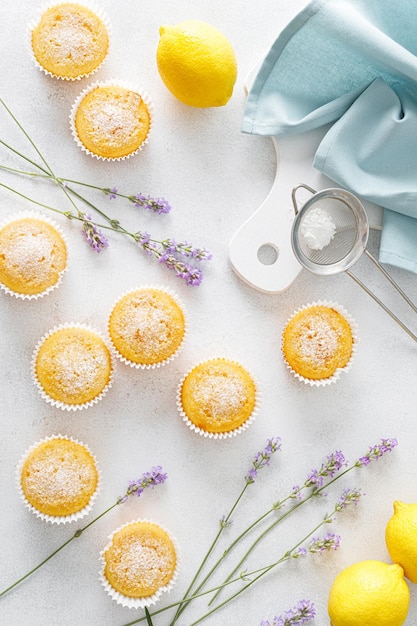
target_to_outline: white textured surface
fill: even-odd
[[[180,597],[218,527],[218,519],[227,512],[241,488],[252,458],[270,436],[281,435],[284,447],[246,495],[234,517],[234,526],[224,534],[230,537],[299,482],[331,452],[340,448],[352,462],[381,437],[398,437],[399,448],[379,462],[358,472],[329,492],[326,500],[307,505],[253,555],[252,567],[268,563],[309,532],[336,500],[343,486],[361,486],[367,495],[355,510],[345,512],[327,530],[342,534],[342,545],[337,553],[310,556],[281,566],[239,598],[204,622],[211,626],[253,626],[289,608],[301,598],[310,598],[317,606],[316,626],[327,626],[326,598],[334,576],[346,565],[367,558],[389,561],[383,534],[394,500],[417,501],[415,459],[416,345],[348,276],[316,277],[302,271],[288,291],[268,296],[250,288],[233,273],[228,260],[228,242],[244,221],[258,208],[272,185],[276,167],[272,141],[240,134],[245,76],[265,53],[279,31],[305,2],[300,0],[223,1],[183,0],[173,3],[151,0],[100,3],[111,19],[113,36],[110,56],[93,79],[117,78],[142,85],[155,101],[155,125],[151,141],[141,153],[125,162],[106,164],[82,154],[71,137],[68,120],[70,105],[89,80],[67,84],[47,77],[34,67],[26,47],[26,25],[38,7],[28,0],[3,0],[0,10],[2,77],[2,97],[31,134],[58,175],[132,192],[166,197],[174,207],[170,215],[154,216],[100,196],[100,205],[127,224],[162,237],[171,236],[209,248],[216,258],[205,267],[205,278],[200,288],[187,287],[120,235],[110,234],[111,246],[99,256],[86,246],[76,224],[55,216],[65,230],[70,246],[70,266],[59,289],[39,301],[19,301],[0,292],[1,422],[0,484],[2,497],[0,520],[0,589],[5,587],[49,554],[72,534],[68,527],[51,527],[29,513],[20,500],[13,475],[21,454],[35,441],[59,432],[86,442],[96,456],[102,471],[102,488],[90,518],[105,509],[124,491],[126,483],[159,463],[170,476],[166,484],[112,511],[14,591],[0,599],[1,626],[121,626],[142,614],[114,604],[99,584],[99,553],[113,530],[128,520],[146,516],[171,529],[181,548],[182,564],[176,587],[158,603],[159,608]],[[189,310],[188,341],[178,357],[163,368],[142,372],[119,364],[112,389],[98,405],[70,415],[46,404],[38,395],[30,376],[30,356],[39,338],[57,324],[76,322],[90,324],[105,333],[109,309],[122,292],[145,283],[165,285],[178,293]],[[155,61],[159,24],[199,18],[219,27],[233,43],[239,63],[239,75],[233,98],[225,108],[201,110],[189,108],[176,101],[161,83]],[[198,361],[222,355],[245,363],[260,383],[263,404],[253,425],[237,437],[221,441],[200,437],[183,425],[174,400],[179,379]],[[284,323],[296,308],[319,298],[340,302],[359,324],[360,343],[353,369],[330,387],[312,389],[290,376],[280,356],[280,336]],[[354,269],[416,330],[416,319],[365,258]],[[12,184],[44,202],[67,209],[63,195],[50,184],[1,174],[0,181]],[[0,217],[32,206],[0,187]],[[25,143],[2,112],[0,138],[27,151]],[[193,603],[178,624],[189,626],[207,610],[204,599]],[[411,296],[417,295],[417,276],[394,270],[394,274]],[[417,591],[411,583],[411,606],[407,626],[417,623]],[[14,167],[17,162],[2,145],[0,161]],[[168,626],[170,613],[163,613],[154,619],[154,626]],[[377,250],[378,233],[372,233],[371,247]]]

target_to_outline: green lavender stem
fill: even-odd
[[[120,232],[131,237],[137,241],[137,236],[123,228],[118,221],[113,219],[108,216],[96,206],[73,189],[64,185],[63,179],[56,176],[43,155],[24,128],[0,97],[0,103],[6,110],[11,117],[28,140],[42,161],[45,167],[25,155],[4,141],[0,139],[0,144],[4,146],[12,152],[39,170],[41,174],[14,169],[6,166],[0,166],[0,168],[6,170],[32,177],[39,177],[52,180],[61,188],[76,211],[78,219],[84,221],[84,216],[74,201],[72,196],[76,197],[94,210],[110,224],[112,230],[116,232]],[[76,216],[63,211],[60,211],[26,196],[6,185],[2,184],[3,187],[40,206],[61,214],[67,217],[76,218]],[[75,181],[70,181],[84,186],[99,189],[98,187]],[[94,222],[94,226],[102,226]]]
[[[187,598],[194,586],[200,574],[207,562],[210,556],[218,542],[225,527],[226,527],[244,494],[250,483],[245,483],[244,487],[225,518],[221,524],[220,528],[195,574],[186,591],[175,615],[172,623],[173,625],[182,612],[188,606],[189,600]],[[196,590],[198,591],[203,587],[202,583]],[[203,584],[208,579],[204,578]]]
[[[12,584],[0,592],[0,598],[6,594],[17,586],[22,582],[29,577],[39,569],[57,554],[67,546],[75,539],[81,536],[83,532],[109,512],[119,504],[119,502],[116,502],[104,511],[85,526],[77,530],[72,537],[71,537],[63,544],[59,547],[46,558],[24,575]]]
[[[23,155],[16,150],[12,149],[16,154],[18,154],[26,160],[32,162],[33,166],[34,165],[45,172],[49,172],[54,177],[52,170],[47,162],[45,158],[36,145],[30,136],[20,123],[6,104],[2,98],[0,98],[0,104],[2,105],[21,131],[32,146],[44,164],[47,169],[45,170],[40,166]],[[1,141],[2,144],[11,149],[5,142]]]
[[[324,490],[328,489],[331,485],[349,472],[357,466],[355,463],[333,478],[321,487],[314,489],[307,497],[296,504],[280,516],[271,524],[257,537],[231,572],[224,582],[227,582],[242,565],[246,560],[250,554],[261,541],[282,521],[296,510],[313,498],[321,494]],[[222,556],[218,561],[214,567],[217,568],[234,546],[253,528],[268,515],[276,509],[273,507],[265,514],[259,518],[245,531],[237,538],[233,542],[224,552]],[[210,601],[208,605],[211,605],[219,594],[221,590],[219,590]]]
[[[217,605],[191,624],[188,626],[194,626],[204,620],[238,596],[278,565],[294,557],[294,554],[298,548],[324,525],[333,522],[333,516],[336,512],[336,507],[331,514],[325,516],[323,520],[296,544],[279,559],[267,567],[240,589]],[[226,582],[219,586],[219,592],[228,583]]]
[[[256,576],[238,591],[218,605],[195,622],[188,626],[193,626],[201,621],[229,602],[270,571],[279,565],[291,559],[298,548],[324,525],[333,522],[332,516],[335,513],[336,509],[331,514],[325,516],[323,520],[289,550],[277,560],[272,563],[252,571],[243,573],[237,577],[229,580],[208,590],[190,595],[188,599],[191,601],[209,594],[238,582]],[[168,605],[151,613],[151,618],[181,604],[182,600]],[[146,616],[123,625],[126,626],[132,626],[145,620]]]
[[[34,568],[0,593],[0,597],[4,595],[35,572],[76,538],[77,538],[87,529],[120,504],[126,502],[128,498],[134,495],[138,497],[142,494],[145,489],[152,488],[165,482],[167,475],[162,472],[162,467],[156,465],[150,472],[146,472],[137,480],[130,482],[126,491],[123,496],[117,498],[116,502],[109,507],[82,528],[77,530],[74,535]]]
[[[301,501],[296,504],[284,513],[265,529],[257,538],[249,548],[236,566],[224,581],[225,584],[236,572],[254,549],[258,543],[282,521],[291,514],[314,497],[319,495],[332,484],[357,466],[356,462],[321,487],[314,489],[311,494]],[[238,536],[223,552],[221,556],[212,567],[194,591],[198,593],[204,586],[235,546],[252,530],[261,523],[264,519],[283,506],[287,501],[291,499],[291,494],[274,505],[259,517]],[[190,601],[184,601],[192,588],[198,575],[196,575],[186,593],[183,599],[183,604],[179,606],[173,621],[171,623],[172,626],[188,605]],[[222,587],[219,587],[217,591],[209,602],[209,606],[213,603],[217,596],[221,593]],[[199,574],[208,558],[208,554],[197,572]],[[214,548],[214,544],[210,551]]]
[[[74,219],[83,222],[86,217],[81,213],[76,215],[70,212],[66,212],[40,202],[14,189],[3,183],[0,183],[0,186],[30,202],[36,205],[54,212],[58,214],[62,215],[69,219]],[[104,229],[119,232],[119,228],[112,227],[107,224],[100,224],[93,222],[97,227]],[[132,238],[136,239],[136,235],[133,233],[128,233],[126,230],[126,234],[130,235]]]

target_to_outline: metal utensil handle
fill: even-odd
[[[299,210],[296,197],[296,193],[298,189],[303,188],[311,192],[313,196],[316,192],[313,188],[306,184],[302,183],[301,183],[297,185],[292,189],[292,200],[294,208],[295,214],[296,215],[298,215]]]
[[[392,319],[396,321],[405,332],[413,339],[417,342],[417,336],[406,326],[401,321],[372,291],[353,274],[349,270],[345,270],[345,273],[351,277],[367,294],[385,310]]]
[[[417,313],[417,307],[404,292],[401,288],[395,281],[392,277],[370,252],[365,248],[364,252],[377,267],[381,271],[391,284],[398,292],[409,305],[413,310],[413,311]]]

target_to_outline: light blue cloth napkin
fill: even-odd
[[[242,127],[243,132],[264,135],[287,135],[304,132],[334,122],[318,147],[313,165],[340,185],[385,208],[379,260],[417,273],[417,0],[312,0],[280,34],[260,67],[247,99]]]

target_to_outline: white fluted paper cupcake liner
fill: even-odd
[[[155,289],[171,296],[182,310],[184,318],[184,332],[182,340],[176,351],[173,354],[159,362],[148,364],[135,362],[127,358],[122,354],[119,351],[113,342],[111,336],[109,325],[111,312],[108,321],[108,332],[109,340],[114,350],[117,359],[123,363],[137,369],[154,369],[159,368],[169,363],[178,356],[185,342],[188,332],[188,322],[186,309],[182,301],[176,293],[168,287],[157,285],[143,285],[129,290],[123,293],[114,304],[112,311],[119,300],[128,295],[144,289]]]
[[[67,260],[65,268],[59,273],[59,277],[55,284],[50,286],[41,292],[34,294],[27,294],[16,292],[5,285],[0,281],[0,289],[9,295],[22,300],[36,300],[49,294],[60,286],[64,275],[68,267],[68,242],[61,228],[57,223],[40,213],[33,211],[19,211],[19,212],[7,218],[0,223],[0,230],[9,224],[18,220],[28,218],[34,218],[44,222],[53,227],[58,232],[65,244],[67,256]]]
[[[73,82],[92,76],[100,69],[107,58],[112,44],[112,32],[110,19],[101,6],[87,0],[82,2],[75,0],[71,0],[71,4],[75,4],[90,10],[102,21],[107,31],[108,37],[108,46],[106,54],[101,62],[91,71],[87,73],[81,74],[75,77],[69,77],[58,75],[48,70],[41,65],[35,56],[32,45],[32,31],[38,24],[44,12],[52,8],[61,4],[65,4],[65,0],[61,2],[55,1],[42,4],[37,13],[36,17],[29,22],[26,32],[27,46],[30,55],[36,68],[46,75],[59,80]]]
[[[333,301],[319,300],[299,307],[288,319],[283,331],[282,336],[281,351],[288,371],[297,379],[310,386],[319,387],[327,386],[338,381],[342,373],[347,373],[351,368],[356,356],[358,340],[358,327],[356,322],[348,311],[341,305]],[[350,358],[347,364],[342,368],[337,369],[332,376],[321,379],[310,379],[303,376],[294,370],[286,360],[282,350],[283,342],[283,336],[286,326],[295,315],[301,311],[309,308],[313,306],[324,306],[332,308],[339,312],[346,320],[350,326],[353,340],[352,350]]]
[[[33,352],[31,363],[31,369],[32,379],[40,395],[46,402],[55,407],[68,411],[75,411],[85,409],[94,405],[104,398],[113,383],[115,367],[115,356],[113,348],[108,342],[105,337],[94,328],[86,324],[78,323],[66,323],[54,327],[38,341]],[[78,328],[90,331],[97,335],[104,343],[109,352],[111,365],[109,380],[101,392],[94,398],[86,402],[78,404],[70,404],[54,399],[47,394],[38,379],[36,373],[36,362],[38,353],[45,340],[57,331],[69,328]]]
[[[101,489],[101,472],[98,466],[96,457],[88,446],[77,439],[59,434],[50,436],[38,441],[29,447],[22,456],[16,468],[16,480],[20,496],[26,508],[31,512],[44,521],[57,525],[70,523],[81,519],[89,514],[92,509]],[[84,447],[91,455],[95,464],[98,476],[97,486],[87,505],[78,511],[72,514],[64,516],[55,516],[43,513],[33,506],[27,499],[22,488],[21,479],[22,469],[25,461],[30,453],[43,443],[56,439],[62,439],[71,441]]]
[[[71,108],[69,117],[71,133],[73,138],[80,149],[85,153],[99,160],[108,162],[121,161],[131,158],[142,150],[148,142],[154,125],[153,117],[154,107],[153,103],[148,93],[144,90],[132,84],[132,83],[117,79],[110,79],[103,81],[97,81],[91,84],[82,91],[75,100]],[[130,153],[119,157],[112,158],[98,155],[91,151],[83,144],[78,135],[76,128],[75,119],[78,107],[85,96],[97,87],[112,87],[110,86],[120,87],[128,90],[134,92],[139,95],[148,108],[150,119],[149,129],[147,135],[138,148]]]
[[[205,430],[195,425],[189,418],[183,408],[181,397],[182,393],[182,389],[184,382],[188,376],[197,366],[206,362],[207,361],[202,361],[190,368],[182,378],[177,388],[176,399],[176,405],[179,413],[183,421],[190,429],[192,431],[203,437],[213,439],[226,439],[231,438],[247,430],[257,417],[261,401],[261,395],[257,381],[249,370],[239,362],[223,357],[214,357],[212,358],[221,359],[243,367],[251,377],[255,385],[255,403],[254,408],[250,416],[245,421],[245,422],[236,428],[229,431],[217,433]],[[208,361],[212,359],[207,359]]]
[[[101,569],[99,575],[99,579],[104,589],[112,599],[122,606],[129,608],[144,608],[154,605],[164,593],[169,593],[177,581],[181,558],[178,544],[176,539],[166,527],[158,522],[148,519],[139,518],[121,525],[115,530],[111,534],[108,538],[109,542],[100,553]],[[106,551],[112,544],[112,540],[115,534],[119,532],[121,529],[137,522],[149,523],[157,526],[168,534],[174,546],[176,557],[176,565],[172,576],[169,582],[165,585],[161,587],[153,594],[149,596],[138,598],[130,597],[123,594],[118,591],[110,584],[105,575],[105,562],[104,555]]]

